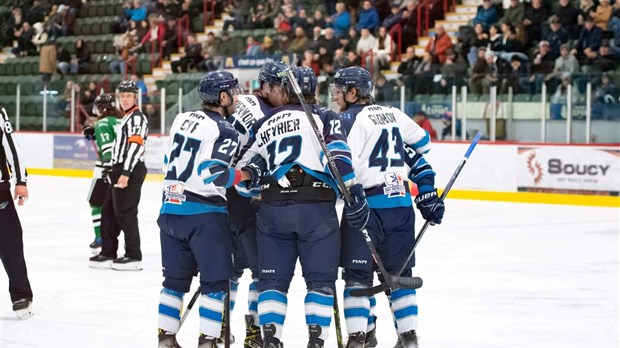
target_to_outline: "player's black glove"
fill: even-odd
[[[111,184],[111,174],[112,168],[110,167],[104,167],[102,173],[102,180],[107,184]]]
[[[432,225],[436,224],[440,224],[444,214],[445,208],[444,203],[437,194],[437,190],[435,189],[432,191],[424,193],[420,193],[415,199],[415,203],[421,214],[424,219],[430,221]]]
[[[264,174],[267,170],[267,164],[261,155],[256,155],[250,159],[242,169],[250,173],[252,178],[246,182],[246,188],[249,189],[253,188],[258,187],[262,178]]]
[[[362,184],[356,184],[351,186],[349,190],[351,195],[352,200],[351,204],[345,204],[345,212],[348,223],[354,228],[360,230],[364,229],[369,219],[370,209],[367,202]]]
[[[84,126],[82,133],[84,138],[91,141],[95,139],[95,131],[93,127],[87,126],[85,128]]]

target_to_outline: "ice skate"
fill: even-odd
[[[34,313],[32,309],[32,301],[28,299],[23,299],[13,302],[13,310],[19,320],[23,320],[31,317],[35,314]]]
[[[263,346],[263,348],[282,348],[283,344],[279,339],[275,337],[276,328],[274,324],[268,324],[263,326],[263,330],[265,334]]]
[[[112,258],[104,256],[100,254],[95,256],[94,256],[89,259],[90,260],[89,267],[95,269],[111,269],[113,260]]]
[[[221,333],[219,338],[217,338],[217,342],[215,342],[219,345],[221,345],[225,343],[225,325],[223,322],[221,328]],[[230,336],[230,344],[231,344],[235,343],[235,339],[234,334],[233,336],[231,331]]]
[[[101,237],[97,237],[89,246],[89,247],[93,255],[99,255],[101,251],[102,245],[102,241]]]
[[[400,334],[397,342],[394,348],[417,348],[419,347],[418,342],[418,338],[415,330],[411,330]]]
[[[198,348],[217,348],[217,338],[209,336],[202,334],[200,334],[198,342]]]
[[[141,261],[124,256],[113,260],[111,267],[112,269],[122,271],[139,271],[143,269],[141,265]]]
[[[324,348],[324,340],[320,338],[319,338],[321,334],[322,330],[320,326],[315,324],[313,324],[308,326],[309,334],[309,342],[307,346],[307,348]]]
[[[260,327],[254,325],[253,317],[250,315],[245,315],[246,329],[246,336],[244,342],[244,348],[263,348],[263,339],[262,339]]]
[[[178,343],[176,339],[176,334],[164,331],[165,330],[159,329],[158,338],[159,341],[158,348],[182,348]]]
[[[365,344],[364,348],[374,348],[378,346],[378,342],[376,336],[376,327],[371,330],[371,331],[366,333]]]
[[[360,331],[349,335],[348,341],[346,347],[347,348],[365,348],[366,333]]]

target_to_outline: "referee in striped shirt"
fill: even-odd
[[[23,249],[23,232],[13,201],[15,198],[19,206],[23,205],[28,197],[28,190],[26,185],[27,177],[27,172],[17,146],[12,137],[13,130],[5,109],[0,107],[0,256],[9,280],[9,292],[13,305],[13,309],[20,320],[32,316],[31,304],[33,296],[27,273]],[[16,182],[13,197],[11,193],[11,176]]]
[[[111,182],[114,186],[110,189],[111,195],[112,203],[114,209],[106,209],[106,202],[102,212],[102,233],[107,235],[103,238],[102,255],[116,257],[120,230],[124,231],[125,241],[125,256],[113,259],[111,267],[116,270],[142,270],[141,264],[142,256],[140,248],[140,237],[137,217],[142,185],[146,175],[146,167],[144,161],[145,144],[148,134],[148,125],[146,117],[137,106],[138,88],[134,81],[127,80],[120,83],[117,89],[117,96],[124,116],[117,128],[115,141],[113,146]]]

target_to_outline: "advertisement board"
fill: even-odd
[[[518,147],[517,154],[517,187],[519,191],[534,191],[564,193],[618,195],[620,190],[620,150],[616,148],[574,147],[554,146],[550,147]]]
[[[56,168],[83,169],[93,169],[97,155],[94,144],[93,142],[85,139],[80,135],[53,135],[53,167]]]

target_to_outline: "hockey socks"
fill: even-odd
[[[369,322],[371,303],[370,298],[362,296],[357,297],[350,294],[350,291],[357,288],[362,288],[358,286],[346,287],[344,291],[344,300],[343,304],[344,308],[344,314],[348,333],[353,334],[359,332],[367,333]]]
[[[254,324],[260,326],[259,318],[258,313],[258,292],[257,288],[258,284],[258,279],[253,279],[252,283],[249,284],[248,303],[248,313],[252,318]]]
[[[287,308],[287,298],[286,294],[277,290],[267,290],[260,293],[258,297],[258,312],[260,325],[264,327],[269,324],[275,325],[275,333],[272,335],[281,341],[283,326],[285,320]]]
[[[318,334],[317,338],[327,341],[331,320],[333,313],[334,298],[332,294],[325,294],[314,291],[309,291],[305,298],[305,307],[306,323],[308,326],[317,325],[322,329],[316,331]]]
[[[235,278],[230,280],[230,298],[229,305],[231,314],[232,313],[235,307],[235,305],[237,294],[239,283],[238,279]]]
[[[398,289],[391,292],[390,303],[395,321],[395,325],[399,334],[412,330],[417,330],[418,309],[416,293],[416,289]]]
[[[101,237],[100,228],[101,230],[101,214],[102,208],[99,206],[90,205],[91,209],[91,214],[93,225],[95,235],[95,239],[100,239]]]
[[[223,290],[216,293],[202,294],[200,298],[200,305],[199,309],[200,321],[199,328],[200,326],[200,333],[210,337],[220,337],[223,319],[224,301],[226,294]]]
[[[171,290],[172,289],[163,288],[160,295],[159,314],[158,327],[164,331],[176,334],[178,332],[179,328],[180,315],[183,304],[183,298],[185,294],[182,292]]]

